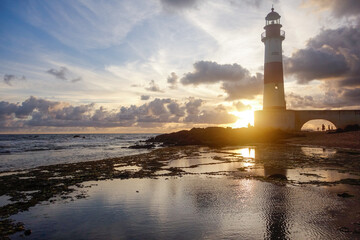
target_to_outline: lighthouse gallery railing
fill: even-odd
[[[263,41],[267,36],[266,35],[266,31],[262,33],[261,36],[261,40]],[[280,37],[285,38],[285,31],[281,30],[280,31]]]

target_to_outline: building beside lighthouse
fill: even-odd
[[[286,108],[284,81],[284,74],[282,54],[282,43],[285,38],[285,32],[281,30],[282,26],[280,22],[281,16],[272,8],[270,13],[265,18],[265,31],[261,35],[261,40],[264,44],[265,48],[264,61],[264,80],[263,103],[263,110],[255,112],[254,119],[254,123],[255,127],[264,128],[272,128],[286,130],[301,130],[301,128],[307,121],[315,119],[324,119],[330,121],[338,128],[344,128],[348,125],[360,124],[360,110],[290,110]]]

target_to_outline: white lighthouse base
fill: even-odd
[[[256,111],[254,117],[254,125],[255,127],[264,128],[270,128],[286,130],[295,130],[295,112],[291,110],[279,110],[273,109],[275,110],[268,110]]]

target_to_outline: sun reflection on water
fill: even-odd
[[[246,147],[248,148],[242,148],[231,151],[233,152],[240,155],[245,158],[255,159],[255,150],[256,149],[252,148]]]

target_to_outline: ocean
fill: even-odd
[[[158,134],[67,134],[25,134],[23,135],[0,135],[0,172],[28,169],[40,166],[66,163],[70,163],[97,160],[149,152],[151,150],[145,149],[131,149],[127,147],[154,136]]]

